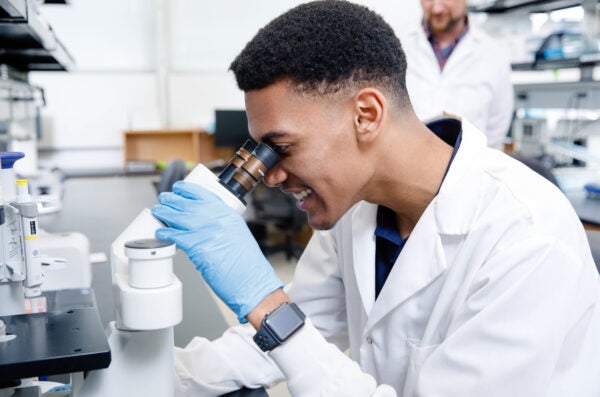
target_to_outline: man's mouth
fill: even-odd
[[[298,192],[292,193],[292,194],[296,200],[300,201],[307,197],[308,195],[312,193],[312,191],[309,187],[308,189]]]
[[[292,192],[293,197],[297,200],[297,206],[301,209],[302,209],[302,205],[304,201],[307,197],[313,193],[312,189],[308,188],[300,192]]]

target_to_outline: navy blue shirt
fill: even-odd
[[[377,224],[375,232],[376,246],[375,297],[377,298],[391,270],[408,238],[403,240],[396,225],[396,214],[390,209],[380,205],[377,211]],[[461,122],[455,119],[443,118],[427,124],[427,127],[448,144],[454,147],[446,172],[447,173],[460,145],[462,135]]]

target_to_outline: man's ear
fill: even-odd
[[[373,141],[381,131],[384,115],[387,110],[387,104],[384,95],[378,90],[374,88],[363,88],[354,96],[354,123],[358,141],[367,142]]]

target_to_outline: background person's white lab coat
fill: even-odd
[[[407,71],[406,82],[411,101],[418,117],[425,120],[440,116],[443,111],[462,115],[487,135],[488,146],[503,150],[503,144],[511,123],[514,105],[513,88],[510,79],[511,68],[509,60],[501,45],[493,40],[484,33],[471,25],[468,32],[459,42],[441,72],[437,59],[421,25],[412,28],[400,35],[401,43],[407,59]]]
[[[417,223],[377,299],[374,290],[376,206],[362,201],[349,211],[332,230],[315,233],[298,265],[289,294],[312,320],[291,339],[268,355],[260,353],[251,338],[255,331],[250,327],[234,327],[214,343],[196,337],[185,350],[176,349],[176,364],[182,396],[218,395],[245,385],[251,387],[274,384],[285,375],[292,396],[528,396],[600,396],[600,324],[599,279],[581,223],[563,194],[553,185],[503,153],[486,148],[483,134],[463,121],[463,140],[440,190]],[[349,347],[353,361],[341,353]]]

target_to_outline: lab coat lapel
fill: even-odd
[[[352,249],[353,259],[353,268],[361,299],[366,313],[369,313],[373,305],[375,293],[375,235],[377,206],[362,202],[354,213],[352,219],[352,223],[353,245]]]
[[[446,269],[446,262],[443,245],[437,230],[435,212],[435,204],[431,203],[422,216],[405,245],[394,265],[383,288],[374,304],[367,325],[367,329],[374,325],[394,308],[404,302],[420,290],[428,285]]]

